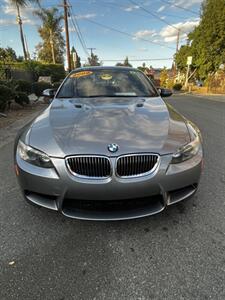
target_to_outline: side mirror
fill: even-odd
[[[169,89],[160,88],[159,90],[161,97],[169,97],[173,94],[171,90]]]
[[[54,98],[55,94],[56,94],[56,90],[54,89],[45,89],[42,93],[43,96],[45,97],[52,98],[50,99]]]

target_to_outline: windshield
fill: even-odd
[[[156,90],[149,80],[145,76],[143,73],[137,70],[120,70],[102,69],[100,70],[89,70],[74,72],[70,74],[66,80],[58,93],[57,98],[66,98],[107,97],[154,97],[158,95]]]

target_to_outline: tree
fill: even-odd
[[[123,63],[117,63],[116,66],[121,66],[132,67],[132,66],[129,62],[129,61],[128,57],[126,57]]]
[[[165,87],[167,86],[168,76],[169,78],[168,74],[168,71],[166,67],[164,67],[160,73],[160,86]]]
[[[128,67],[132,67],[132,66],[129,62],[129,60],[127,56],[124,61],[123,65]]]
[[[63,63],[63,59],[64,49],[65,43],[62,34],[63,28],[62,30],[61,22],[64,16],[58,13],[58,9],[54,7],[50,9],[44,9],[33,12],[41,19],[43,24],[39,27],[38,31],[43,41],[43,42],[38,44],[36,47],[38,58],[39,60],[50,63]]]
[[[20,33],[20,37],[22,45],[24,55],[24,59],[27,60],[28,57],[25,45],[25,43],[23,31],[23,26],[20,12],[21,8],[24,8],[29,3],[35,3],[39,4],[39,0],[9,0],[9,1],[12,5],[16,7],[17,11],[17,20],[19,27]]]
[[[147,71],[150,70],[146,67],[146,63],[144,61],[142,65],[142,66],[137,67],[137,69],[138,69],[143,72],[145,72],[147,69]]]
[[[201,11],[201,19],[199,25],[188,35],[188,39],[189,45],[182,47],[179,51],[176,56],[176,63],[179,69],[183,69],[185,61],[188,55],[193,56],[193,66],[197,68],[197,72],[200,78],[205,79],[209,73],[215,72],[221,64],[225,62],[225,37],[224,33],[225,25],[225,5],[224,0],[204,0]]]
[[[0,60],[6,62],[18,61],[17,60],[16,52],[10,47],[6,47],[8,48],[0,48]]]
[[[77,52],[74,47],[74,45],[71,49],[71,65],[72,69],[75,69],[81,67],[81,63],[80,58],[77,53]]]
[[[183,45],[175,55],[175,58],[176,66],[180,72],[185,72],[185,71],[187,67],[187,58],[188,56],[192,56],[193,54],[192,48],[188,45]],[[194,65],[194,59],[192,62],[192,65]]]
[[[100,63],[98,56],[96,55],[92,52],[90,57],[88,57],[88,62],[83,65],[86,66],[99,66],[101,65],[101,61]]]

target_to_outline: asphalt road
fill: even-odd
[[[175,206],[169,208],[159,215],[138,220],[118,222],[91,222],[68,219],[57,213],[29,205],[21,197],[13,170],[12,155],[12,141],[0,149],[0,299],[55,299],[59,300],[76,299],[120,299],[161,299],[225,299],[225,102],[207,100],[207,97],[175,96],[167,101],[174,105],[177,109],[199,126],[203,134],[205,149],[205,167],[199,191],[194,198]]]

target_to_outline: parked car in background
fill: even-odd
[[[195,82],[198,87],[202,87],[204,84],[205,83],[201,80],[196,80]]]

